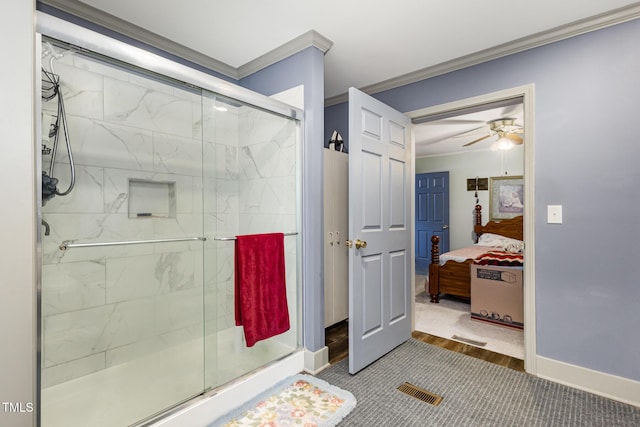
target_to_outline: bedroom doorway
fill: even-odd
[[[455,131],[451,130],[439,140],[431,140],[431,148],[435,148],[439,143],[448,139],[458,146],[468,144],[481,160],[483,143],[485,152],[489,151],[487,144],[495,143],[496,138],[490,138],[490,129],[484,128],[488,119],[476,114],[477,118],[470,114],[498,108],[502,108],[505,115],[511,115],[519,107],[521,116],[520,124],[532,124],[525,127],[523,138],[526,142],[521,149],[520,170],[513,165],[517,158],[512,153],[495,155],[498,169],[494,172],[478,171],[478,164],[484,160],[473,161],[465,171],[454,173],[456,167],[448,168],[445,158],[447,154],[440,152],[436,154],[440,166],[437,170],[449,170],[451,177],[451,188],[465,186],[462,195],[451,195],[451,213],[450,224],[454,227],[459,223],[469,223],[468,231],[461,230],[451,235],[451,250],[473,242],[472,219],[473,206],[477,202],[485,208],[484,224],[489,219],[488,210],[489,202],[488,191],[480,191],[477,198],[474,191],[466,192],[466,179],[478,176],[510,176],[516,173],[523,176],[525,187],[525,216],[524,233],[527,243],[526,266],[524,270],[525,282],[524,297],[525,329],[521,334],[520,355],[525,361],[525,370],[535,374],[535,321],[534,298],[535,284],[533,279],[534,261],[533,221],[527,219],[533,217],[533,96],[533,89],[532,85],[494,93],[408,113],[416,125],[416,175],[427,171],[421,168],[421,160],[425,155],[420,146],[420,133],[426,125],[420,125],[429,121],[447,119],[458,124],[467,124],[466,128],[461,126]],[[430,304],[424,292],[426,276],[417,274],[415,290],[416,294],[416,306],[414,318],[414,329],[418,330],[424,322],[434,322],[436,314],[425,314],[420,308],[420,299],[434,307],[443,308],[443,304]],[[497,326],[489,325],[499,335],[507,335],[506,341],[512,340],[508,336],[511,331]],[[456,334],[459,341],[464,342],[464,335],[453,330],[444,332],[449,340]],[[463,154],[458,150],[456,163],[460,166]],[[416,247],[416,259],[419,253]],[[424,250],[429,253],[430,247]]]

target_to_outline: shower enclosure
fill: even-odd
[[[40,170],[48,170],[55,155],[54,177],[64,191],[75,174],[75,185],[67,195],[54,195],[41,208],[42,220],[47,229],[41,240],[42,258],[40,301],[41,426],[117,426],[141,423],[207,391],[221,387],[301,348],[300,305],[300,111],[283,105],[276,111],[203,88],[192,82],[171,78],[46,37],[42,38],[42,68],[59,78],[70,145],[69,153],[61,141],[53,152],[52,129],[61,114],[55,99],[42,100],[42,154]],[[287,293],[291,330],[247,348],[241,329],[234,324],[234,235],[284,232]]]

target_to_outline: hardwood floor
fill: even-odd
[[[329,363],[332,364],[341,360],[348,356],[348,323],[346,319],[345,321],[340,322],[325,329],[325,343],[329,350]]]
[[[412,335],[414,339],[443,348],[448,350],[457,352],[508,368],[518,371],[524,372],[524,361],[513,357],[493,352],[477,347],[447,339],[438,337],[418,331],[414,331]],[[329,349],[329,363],[333,364],[343,359],[348,356],[348,324],[346,320],[329,327],[325,330],[325,342]]]

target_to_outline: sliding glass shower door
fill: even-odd
[[[126,426],[150,419],[210,389],[216,389],[300,348],[299,218],[300,200],[300,121],[92,54],[87,54],[50,38],[42,43],[43,86],[52,84],[42,102],[42,181],[56,184],[58,189],[42,199],[42,222],[47,228],[42,240],[41,309],[41,426]],[[234,323],[234,242],[238,234],[284,232],[290,331],[247,348],[241,328]]]
[[[71,179],[71,164],[65,145],[65,137],[70,141],[76,185],[68,195],[56,195],[44,203],[42,217],[49,227],[49,235],[43,237],[42,294],[42,426],[129,425],[201,393],[204,387],[204,299],[203,188],[202,98],[200,92],[173,82],[154,78],[93,59],[50,41],[43,44],[43,67],[59,80],[59,89],[63,96],[65,119],[68,129],[55,140],[54,123],[61,123],[58,95],[43,103],[43,170],[49,171],[52,155],[56,153],[53,174],[60,190],[67,187]]]
[[[266,111],[205,91],[203,105],[204,123],[204,210],[206,243],[205,248],[205,303],[206,311],[205,333],[206,339],[205,356],[206,388],[214,388],[295,351],[300,343],[298,266],[299,170],[299,121]],[[234,238],[240,234],[284,233],[287,297],[291,329],[283,334],[257,343],[247,348],[241,327],[235,326],[234,307]]]

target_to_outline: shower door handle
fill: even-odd
[[[127,245],[148,244],[193,241],[207,241],[206,237],[187,237],[183,238],[177,238],[155,239],[146,240],[126,241],[102,242],[80,243],[75,243],[69,240],[63,241],[59,247],[60,250],[65,251],[71,248],[112,246]]]

